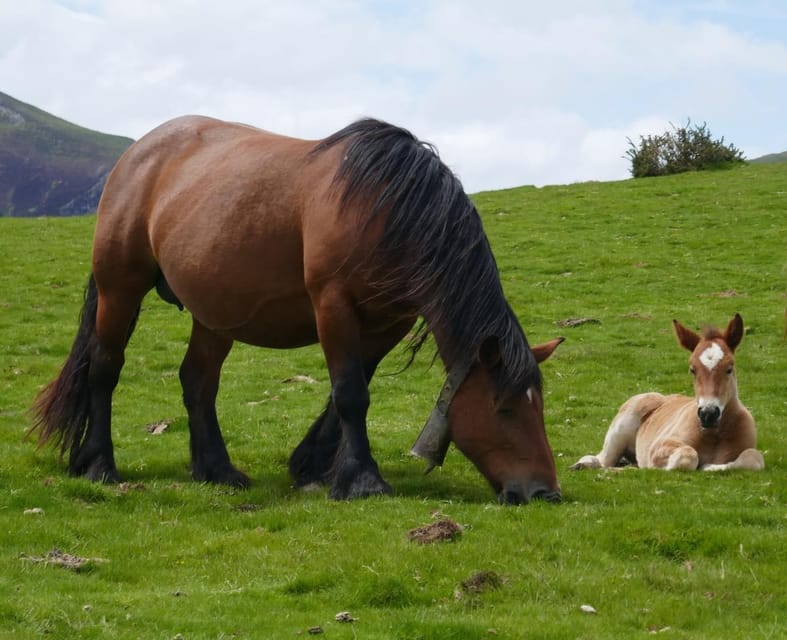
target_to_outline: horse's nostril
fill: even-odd
[[[500,493],[499,499],[501,504],[508,505],[514,505],[514,506],[527,503],[527,499],[520,489],[506,489]]]
[[[526,488],[518,483],[510,483],[505,486],[499,497],[501,503],[507,505],[517,505],[526,504],[533,500],[541,500],[552,503],[557,503],[562,501],[562,497],[559,490],[553,490],[539,484]]]
[[[698,416],[703,428],[712,428],[717,426],[719,422],[721,414],[719,407],[713,406],[701,407],[698,410]]]
[[[540,489],[531,494],[531,499],[542,500],[552,503],[558,503],[562,501],[562,497],[560,491],[555,491],[544,489]]]

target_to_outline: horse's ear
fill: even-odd
[[[531,350],[533,353],[537,362],[540,363],[550,357],[555,350],[565,339],[564,337],[559,337],[550,341],[537,345],[531,346]]]
[[[486,337],[479,348],[478,358],[481,364],[488,370],[494,369],[499,363],[502,357],[500,347],[499,339],[495,336]]]
[[[686,349],[692,353],[701,339],[697,333],[685,327],[678,320],[673,320],[673,324],[674,330],[680,344]]]
[[[743,337],[744,329],[742,318],[737,312],[734,317],[730,321],[724,333],[724,339],[731,351],[734,351],[740,343]]]

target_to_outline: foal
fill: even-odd
[[[695,398],[652,392],[635,395],[623,404],[610,425],[600,454],[583,456],[571,469],[615,467],[625,458],[643,467],[712,471],[732,469],[760,470],[764,468],[763,454],[756,449],[756,429],[753,417],[738,399],[733,353],[743,337],[743,323],[740,315],[736,314],[723,332],[709,327],[700,336],[673,319],[674,329],[680,344],[690,352],[690,371],[694,377]]]

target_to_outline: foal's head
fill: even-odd
[[[494,342],[484,350],[457,391],[450,408],[449,416],[452,438],[456,446],[472,461],[498,494],[501,502],[508,504],[526,503],[533,499],[542,499],[552,502],[559,502],[561,497],[553,455],[545,433],[542,390],[533,386],[522,393],[501,397],[497,395],[494,380],[495,368],[501,366]],[[537,362],[545,360],[563,340],[559,338],[544,344],[531,347]]]
[[[690,352],[690,370],[694,378],[694,385],[698,406],[698,415],[703,429],[713,429],[719,426],[725,408],[729,402],[737,398],[737,387],[734,363],[734,352],[743,337],[743,322],[740,315],[736,314],[723,332],[714,328],[706,328],[701,336],[682,325],[676,320],[672,320],[679,343]]]

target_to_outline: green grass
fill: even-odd
[[[422,477],[423,464],[406,455],[443,383],[441,369],[424,353],[410,370],[393,377],[405,358],[398,349],[384,362],[373,384],[369,429],[376,457],[396,496],[348,503],[330,502],[325,494],[292,491],[286,469],[287,457],[323,405],[330,385],[318,347],[279,353],[237,345],[225,366],[218,408],[232,459],[253,478],[253,488],[241,492],[189,482],[188,431],[176,374],[189,332],[189,317],[151,296],[146,301],[116,396],[114,431],[117,465],[129,485],[103,486],[68,477],[54,452],[21,440],[30,420],[26,412],[38,389],[56,374],[72,342],[89,263],[93,218],[0,221],[0,638],[291,638],[320,625],[326,638],[623,638],[658,634],[666,638],[778,638],[787,623],[785,471],[787,350],[785,343],[787,192],[784,164],[663,178],[491,192],[475,196],[501,270],[505,290],[533,343],[562,334],[568,339],[545,365],[547,423],[565,498],[563,504],[501,508],[475,468],[452,448],[443,469]],[[740,311],[748,330],[737,356],[741,397],[756,417],[767,467],[761,473],[569,472],[578,456],[599,450],[607,424],[623,399],[645,389],[690,393],[687,357],[670,332],[673,317],[690,326],[726,323]],[[430,521],[437,511],[467,526],[456,542],[422,546],[408,542],[407,531]],[[99,561],[75,571],[27,560],[55,549]],[[497,588],[468,593],[461,584],[478,571],[494,572]],[[559,329],[555,322],[571,317],[595,318],[599,323]],[[164,435],[148,435],[144,425],[164,419],[172,421]],[[297,373],[311,375],[315,384],[282,382]],[[358,621],[338,624],[334,614],[347,609]],[[581,612],[583,603],[595,607],[596,615]]]

